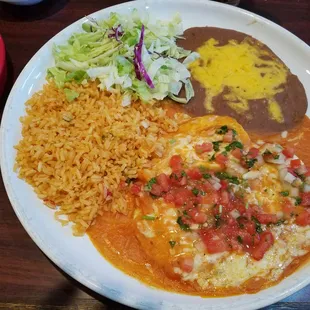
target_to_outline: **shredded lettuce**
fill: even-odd
[[[68,88],[64,88],[64,92],[66,96],[66,100],[67,98],[68,102],[72,102],[75,99],[79,97],[79,93],[75,91]]]
[[[133,10],[128,16],[112,12],[107,20],[100,21],[90,18],[82,26],[83,32],[73,34],[65,45],[54,46],[53,51],[56,66],[48,70],[48,76],[54,79],[56,84],[63,88],[66,81],[73,81],[80,83],[88,79],[98,79],[100,88],[106,90],[120,89],[126,96],[123,105],[128,105],[129,99],[139,98],[143,101],[151,102],[155,100],[161,100],[168,96],[177,102],[186,103],[194,96],[194,91],[190,81],[190,73],[187,68],[188,64],[199,57],[198,53],[186,50],[176,45],[176,40],[182,38],[183,31],[180,15],[176,14],[170,21],[152,20],[149,15]],[[183,86],[185,90],[185,98],[178,97]],[[139,64],[139,70],[136,69]]]

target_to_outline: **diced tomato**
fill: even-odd
[[[221,154],[217,154],[215,157],[215,161],[219,164],[222,165],[226,165],[224,164],[228,161],[228,157],[223,154],[219,153]]]
[[[223,139],[223,142],[227,143],[231,143],[233,140],[233,134],[232,130],[230,130],[224,135]]]
[[[274,214],[257,214],[257,216],[256,216],[258,220],[261,224],[276,223],[278,220],[277,216]]]
[[[290,167],[295,170],[296,169],[300,167],[301,166],[301,162],[300,159],[294,159],[290,161]]]
[[[226,190],[228,188],[228,184],[229,184],[227,180],[220,180],[221,188],[221,189]]]
[[[223,204],[228,204],[229,202],[229,193],[226,191],[221,191],[220,198],[220,202]]]
[[[163,196],[163,197],[165,201],[165,202],[169,203],[173,203],[175,200],[175,198],[173,194],[169,193],[168,193]]]
[[[196,208],[193,208],[187,211],[188,215],[192,218],[194,222],[198,224],[202,224],[206,222],[207,220],[207,215],[204,213],[200,211]]]
[[[213,229],[203,229],[205,230],[201,230],[200,235],[207,248],[208,253],[212,254],[215,253],[220,253],[225,251],[229,251],[230,248],[225,239],[225,235],[219,231],[217,231]]]
[[[241,229],[243,229],[252,236],[253,235],[256,233],[255,225],[254,222],[253,222],[249,220],[245,217],[242,217],[238,219],[238,223],[239,223]]]
[[[185,204],[191,196],[193,196],[192,192],[189,190],[185,188],[184,189],[180,189],[178,190],[174,193],[175,201],[176,206],[181,206]]]
[[[135,195],[139,195],[141,191],[142,187],[142,184],[138,183],[134,183],[134,185],[133,183],[130,189],[131,193]]]
[[[170,167],[171,167],[173,171],[181,171],[182,169],[182,161],[183,163],[181,156],[177,155],[173,155],[170,160]]]
[[[237,148],[232,151],[231,152],[232,155],[236,158],[240,160],[242,157],[242,153],[241,149]]]
[[[151,192],[150,190],[151,194],[152,194],[156,196],[161,196],[161,195],[163,192],[163,188],[158,184],[153,184],[152,187]]]
[[[194,262],[193,258],[191,257],[185,257],[187,258],[183,258],[180,262],[180,267],[182,271],[189,273],[193,270]]]
[[[251,148],[250,149],[248,153],[247,156],[248,157],[252,159],[256,158],[259,154],[259,149],[253,147]]]
[[[199,169],[200,168],[195,167],[193,168],[192,168],[188,170],[187,169],[187,174],[190,179],[195,180],[200,180],[202,178],[202,174]]]
[[[163,173],[159,175],[156,178],[157,184],[159,184],[164,192],[168,192],[170,188],[170,180],[168,176],[165,174]]]
[[[210,193],[206,193],[206,195],[202,197],[202,204],[217,204],[219,202],[220,196],[219,198],[219,193],[217,192],[212,192]]]
[[[209,152],[213,150],[213,144],[210,142],[204,142],[206,143],[198,144],[195,146],[195,150],[197,154],[202,154],[206,152]]]
[[[296,224],[301,226],[305,226],[310,225],[310,210],[306,209],[304,210],[300,213],[298,215],[296,218]]]
[[[287,199],[286,199],[282,207],[282,210],[286,216],[286,217],[290,217],[291,214],[294,214],[296,207]]]
[[[264,231],[260,236],[260,239],[259,243],[255,246],[251,252],[251,255],[253,259],[257,260],[261,260],[264,256],[265,254],[273,244],[274,243],[274,239],[272,233],[268,231]]]
[[[285,148],[282,152],[285,156],[289,158],[293,158],[294,156],[294,149],[290,147],[286,147],[288,148]]]
[[[306,206],[310,206],[310,192],[306,192],[308,193],[303,193],[301,194],[302,202],[301,200],[301,205]]]

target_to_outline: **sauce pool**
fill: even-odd
[[[193,282],[185,283],[177,278],[174,279],[167,276],[162,266],[158,266],[144,251],[139,242],[136,236],[137,232],[136,223],[132,219],[132,213],[127,216],[105,212],[103,215],[98,217],[94,225],[88,230],[88,234],[91,240],[98,250],[109,262],[122,271],[146,284],[157,288],[180,293],[206,297],[227,296],[249,293],[255,293],[263,289],[276,284],[286,277],[297,270],[301,266],[309,261],[310,253],[295,259],[286,269],[278,280],[273,282],[260,278],[251,279],[239,287],[229,287],[205,291]],[[289,131],[287,137],[283,138],[281,134],[265,135],[250,133],[252,141],[262,140],[266,142],[276,142],[284,146],[295,148],[295,153],[302,159],[307,166],[310,166],[310,118],[304,117],[303,121],[293,129]]]

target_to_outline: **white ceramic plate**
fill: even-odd
[[[136,308],[149,309],[256,309],[273,303],[295,292],[310,283],[310,265],[306,266],[276,286],[262,291],[254,295],[246,295],[223,298],[203,298],[171,293],[151,288],[124,274],[105,261],[92,244],[87,235],[81,238],[73,237],[69,228],[63,228],[53,217],[53,211],[43,205],[34,193],[31,187],[17,177],[13,170],[15,151],[13,147],[21,138],[19,117],[25,114],[24,102],[35,92],[39,90],[45,81],[46,69],[53,65],[52,48],[53,43],[64,43],[74,31],[80,31],[83,18],[62,31],[42,47],[32,58],[19,76],[9,96],[3,115],[1,127],[1,165],[4,182],[11,203],[19,219],[33,240],[50,259],[72,277],[96,292],[116,301]],[[168,19],[176,12],[180,12],[185,29],[194,26],[213,26],[234,29],[251,35],[268,45],[287,65],[293,73],[297,75],[305,87],[310,100],[310,47],[284,29],[265,19],[249,12],[233,7],[203,0],[155,0],[153,1],[138,1],[121,4],[95,13],[91,16],[98,19],[106,18],[109,13],[115,11],[124,13],[134,8],[151,12],[152,16],[156,16],[161,19]]]

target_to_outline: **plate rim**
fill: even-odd
[[[88,280],[82,274],[74,273],[67,269],[64,261],[58,259],[57,255],[42,243],[38,233],[32,230],[27,220],[22,215],[15,202],[12,187],[9,183],[9,175],[6,168],[3,143],[5,133],[3,124],[5,123],[9,108],[13,101],[13,96],[18,84],[22,83],[22,77],[38,55],[43,49],[47,45],[51,44],[59,35],[65,33],[68,27],[77,26],[85,20],[85,16],[68,25],[52,37],[45,43],[41,47],[31,58],[20,73],[13,85],[5,105],[1,121],[0,134],[0,169],[5,189],[12,207],[19,220],[23,227],[31,238],[43,253],[55,264],[71,277],[81,283],[81,284],[97,293],[114,301],[132,307],[139,308],[139,299],[135,302],[128,302],[125,300],[121,300],[107,290],[103,292],[103,288],[96,286],[93,282]],[[144,2],[144,6],[158,2],[171,3],[190,3],[193,5],[203,3],[207,6],[223,8],[225,6],[227,10],[238,11],[243,14],[253,17],[254,19],[271,26],[288,35],[309,52],[310,56],[310,46],[288,30],[262,16],[238,7],[229,6],[221,3],[203,0],[142,0],[135,0],[113,5],[91,13],[87,16],[104,12],[112,9],[116,11],[122,8],[132,8],[140,5]],[[277,302],[303,288],[310,283],[310,278],[302,281],[271,300],[261,301],[253,305],[241,305],[236,309],[257,309]],[[167,291],[155,288],[162,293]],[[177,295],[184,295],[174,292],[168,292]],[[142,283],[151,289],[154,288]],[[130,276],[124,273],[125,276],[130,277]],[[205,307],[204,309],[209,309],[209,307]],[[238,295],[241,297],[244,295]]]

